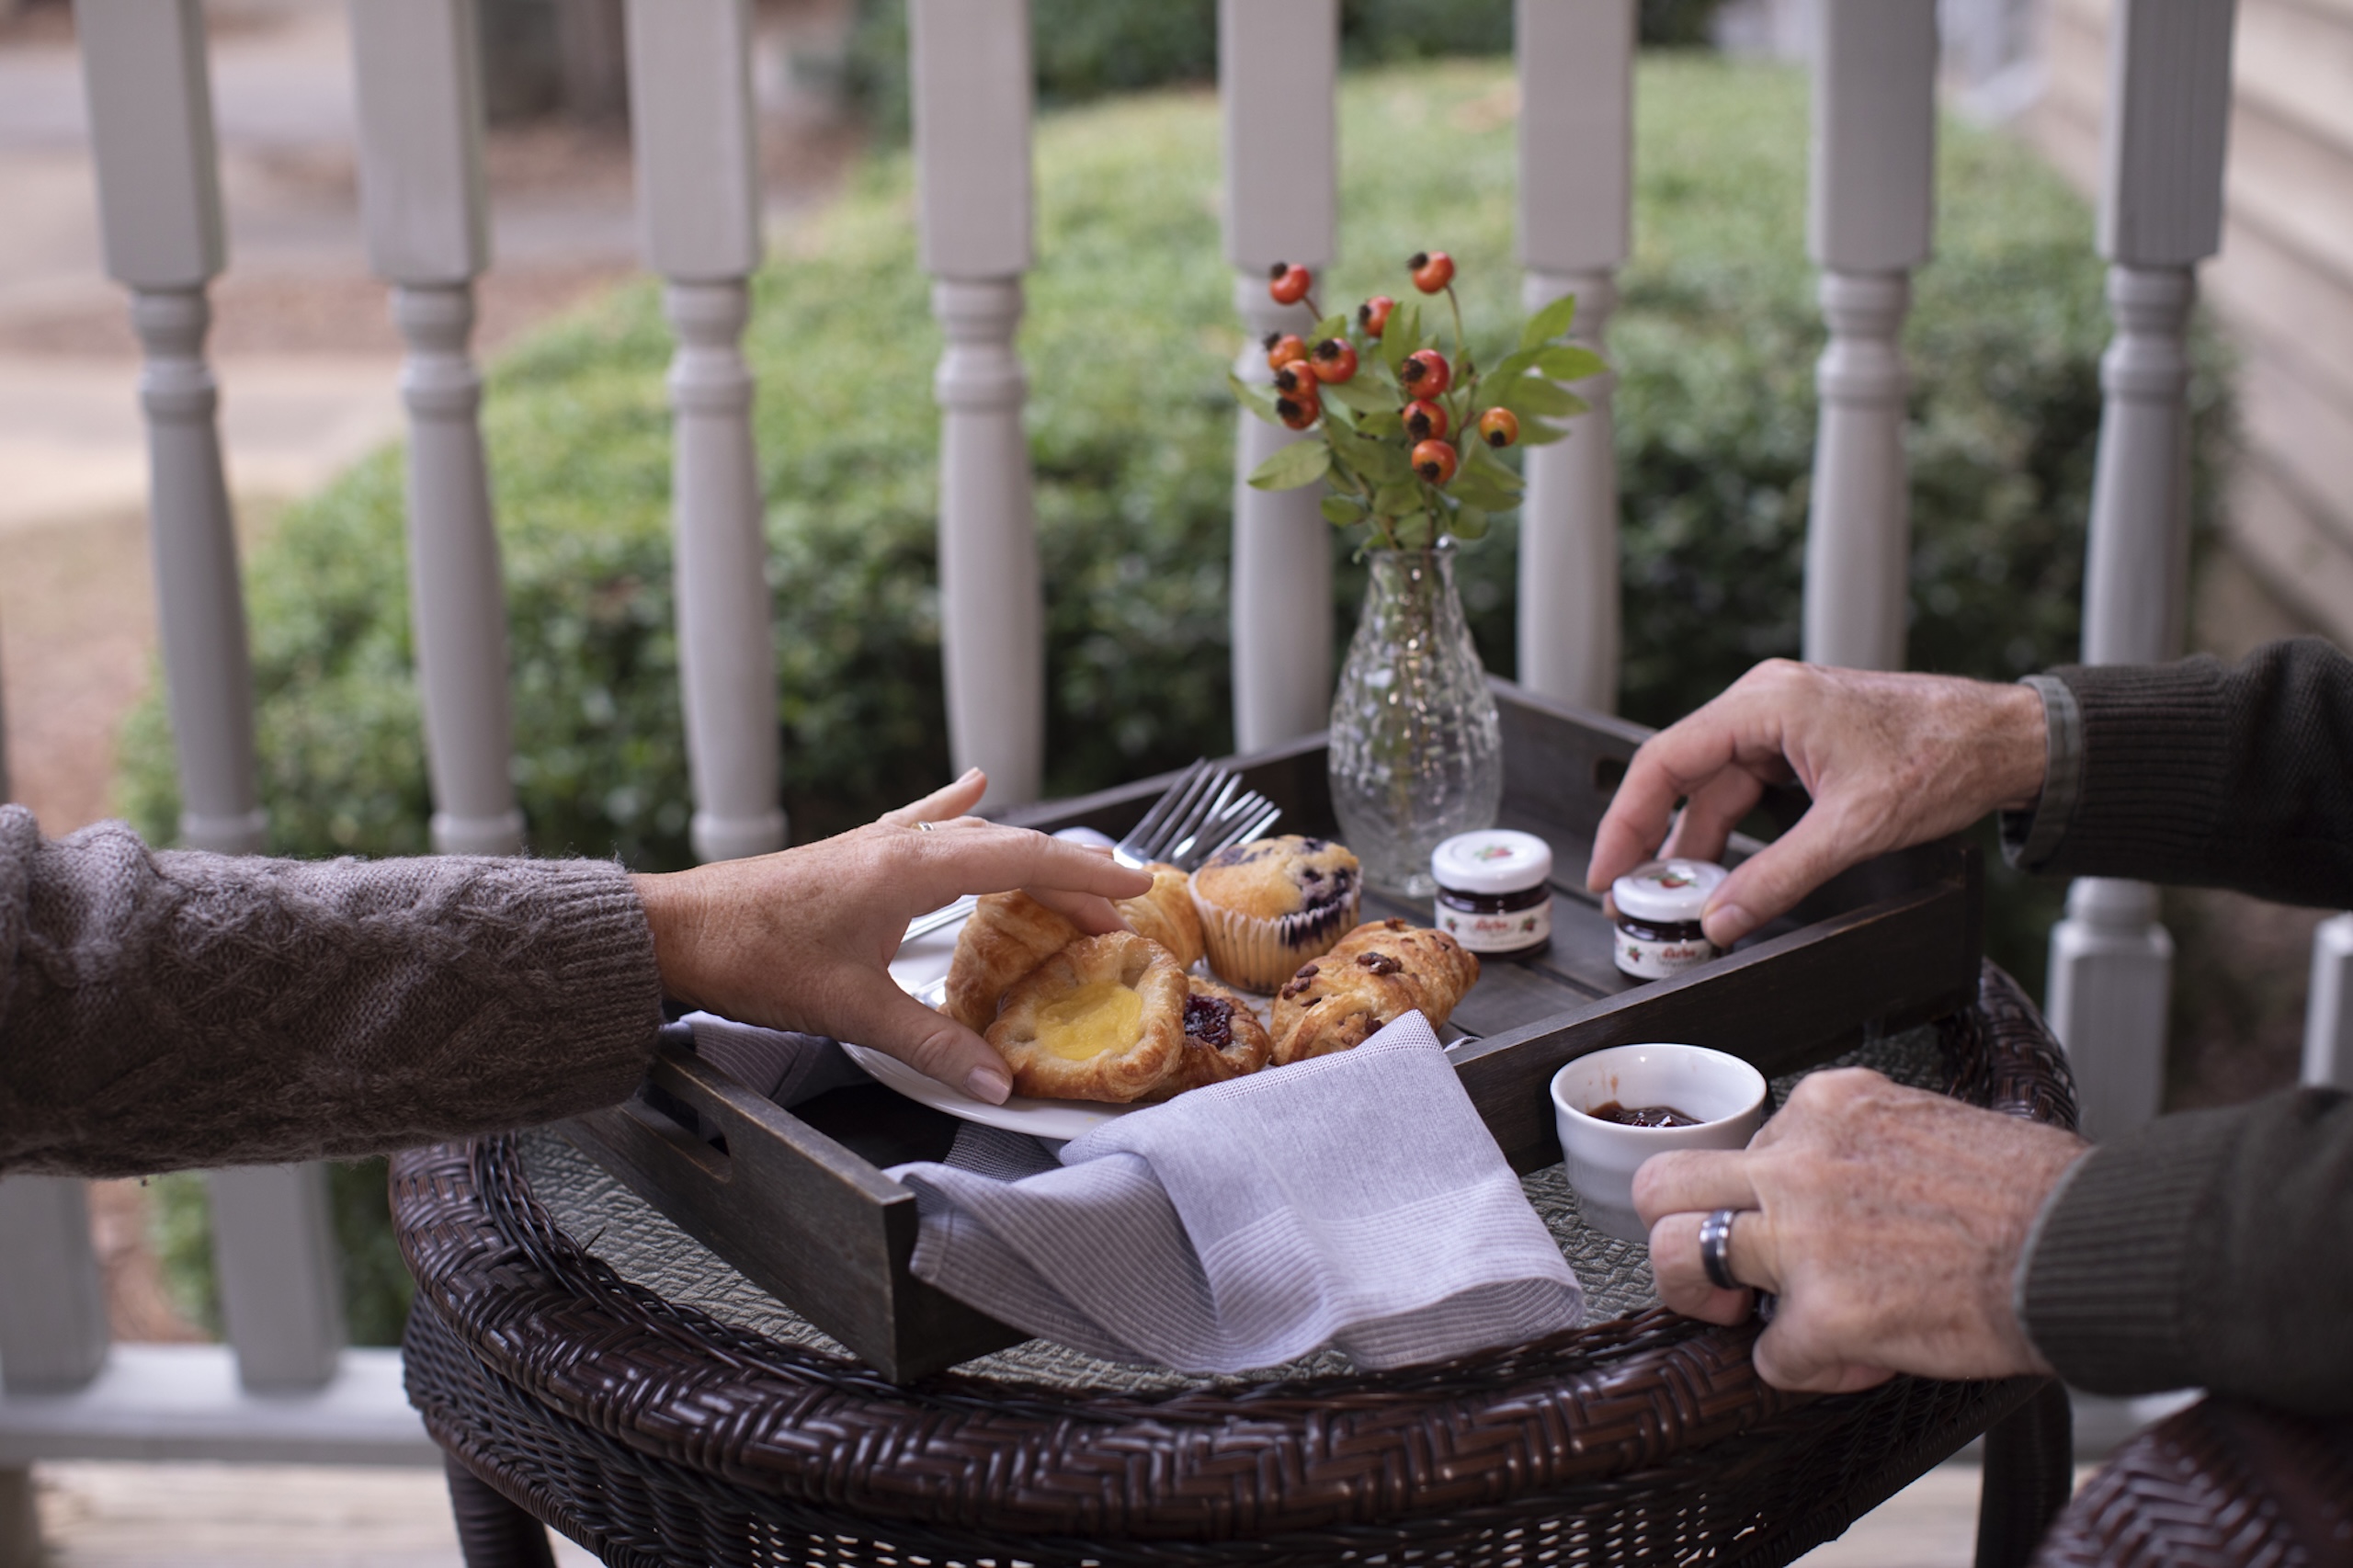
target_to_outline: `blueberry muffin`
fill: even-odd
[[[1324,838],[1285,835],[1230,848],[1213,857],[1192,876],[1191,895],[1202,925],[1211,967],[1220,979],[1245,989],[1268,994],[1290,978],[1301,964],[1325,952],[1357,925],[1362,887],[1358,860],[1346,846]]]

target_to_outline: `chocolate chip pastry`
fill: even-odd
[[[1382,1027],[1411,1010],[1420,1010],[1434,1028],[1440,1027],[1480,976],[1480,961],[1446,934],[1393,918],[1359,926],[1321,957],[1302,966],[1276,994],[1272,1011],[1273,1062],[1279,1065],[1354,1048]]]

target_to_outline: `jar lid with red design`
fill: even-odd
[[[1540,887],[1550,879],[1553,853],[1544,838],[1515,830],[1486,829],[1457,835],[1440,842],[1432,852],[1431,873],[1441,888],[1466,894],[1504,895]]]

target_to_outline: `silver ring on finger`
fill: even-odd
[[[1722,1207],[1710,1212],[1702,1220],[1699,1235],[1700,1261],[1709,1280],[1720,1290],[1739,1290],[1745,1288],[1733,1273],[1729,1259],[1729,1249],[1733,1221],[1741,1210]]]
[[[923,820],[916,822],[914,825],[917,831],[926,833],[938,830],[942,825],[936,821]]]

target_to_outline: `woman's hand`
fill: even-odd
[[[1946,676],[1868,672],[1774,660],[1757,665],[1713,701],[1651,738],[1639,750],[1597,830],[1586,885],[1597,892],[1654,854],[1718,860],[1733,830],[1769,785],[1798,781],[1813,796],[1809,811],[1777,841],[1733,869],[1711,898],[1702,920],[1709,939],[1722,948],[1785,912],[1841,870],[1874,856],[1961,830],[1995,808],[2024,808],[2040,792],[2047,745],[2041,699],[2029,686],[1996,685]]]
[[[1722,1290],[1708,1280],[1698,1247],[1702,1216],[1721,1207],[1737,1210],[1726,1258],[1742,1285],[1779,1293],[1777,1311],[1753,1352],[1760,1375],[1776,1387],[1836,1392],[1869,1388],[1898,1371],[1951,1380],[2051,1372],[2015,1316],[2012,1288],[2027,1235],[2048,1194],[2089,1145],[2070,1132],[1898,1085],[1866,1069],[1817,1072],[1803,1079],[1745,1151],[1688,1151],[1654,1155],[1636,1172],[1634,1201],[1650,1232],[1653,1266],[1662,1301],[1674,1310],[1722,1324],[1745,1321],[1752,1310],[1748,1290]]]
[[[1104,852],[964,815],[979,801],[986,780],[975,768],[952,784],[863,828],[780,853],[633,879],[646,910],[665,992],[671,998],[748,1023],[831,1036],[877,1049],[991,1104],[1006,1099],[1011,1082],[1000,1057],[978,1034],[908,996],[887,972],[911,919],[963,895],[1023,888],[1091,934],[1125,928],[1109,900],[1140,895],[1151,886],[1151,873],[1120,867]]]

